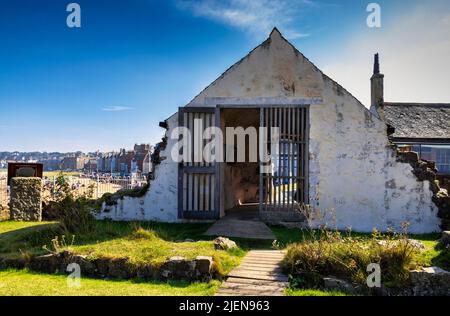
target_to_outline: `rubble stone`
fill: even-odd
[[[233,241],[225,237],[217,237],[214,241],[214,248],[217,250],[227,250],[232,249],[237,247],[236,243]]]

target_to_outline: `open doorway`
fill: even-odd
[[[221,117],[221,126],[225,136],[227,136],[227,128],[241,128],[248,132],[245,136],[244,144],[245,148],[245,162],[238,162],[238,151],[244,152],[244,150],[236,135],[231,139],[228,137],[224,137],[224,145],[226,156],[225,162],[221,164],[222,200],[222,215],[226,215],[238,219],[259,219],[259,196],[260,192],[259,183],[259,165],[258,160],[251,157],[250,150],[251,142],[258,150],[258,143],[260,120],[260,112],[259,108],[223,108],[220,113]]]
[[[219,107],[213,108],[180,108],[179,123],[192,132],[186,142],[194,144],[195,135],[201,135],[210,126],[220,127],[222,132],[224,160],[211,162],[195,159],[197,150],[202,158],[202,146],[190,146],[195,149],[188,152],[187,157],[192,158],[179,164],[179,217],[195,219],[218,219],[228,214],[243,219],[262,219],[269,222],[302,221],[298,211],[302,205],[308,204],[308,159],[309,119],[307,106],[241,107]],[[260,146],[264,146],[269,158],[266,162],[260,161]],[[261,127],[266,128],[267,138],[264,142],[260,142]],[[279,136],[276,140],[271,140],[272,130]],[[207,140],[200,139],[200,145]],[[262,167],[269,167],[261,171]]]
[[[304,106],[283,107],[231,108],[221,108],[221,125],[223,132],[228,128],[242,127],[246,132],[248,128],[254,128],[256,136],[249,131],[245,134],[245,162],[232,162],[228,160],[220,166],[221,172],[220,176],[222,185],[221,210],[221,215],[228,215],[247,219],[260,218],[270,222],[287,221],[301,221],[305,218],[299,213],[303,205],[308,203],[308,150],[309,126],[308,107]],[[270,167],[264,172],[260,172],[262,162],[251,159],[249,148],[252,142],[255,142],[259,160],[259,127],[267,127],[267,144],[262,144],[267,150],[270,161],[263,165]],[[236,138],[230,141],[228,135],[224,139],[226,152],[233,146],[235,150],[240,149]],[[277,146],[273,146],[270,140],[272,131],[277,129],[278,137]]]

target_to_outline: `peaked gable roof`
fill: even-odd
[[[299,56],[312,66],[323,78],[330,81],[334,85],[335,85],[339,93],[345,93],[352,97],[361,107],[366,110],[368,114],[372,116],[372,112],[361,103],[356,97],[334,80],[329,77],[312,62],[307,58],[291,43],[286,39],[275,26],[266,40],[252,50],[245,56],[238,61],[230,67],[224,72],[215,80],[204,89],[189,102],[187,106],[197,104],[196,100],[210,88],[219,83],[221,79],[225,78],[231,71],[238,68],[243,62],[251,57],[258,49],[263,48],[269,48],[275,38],[279,38],[286,43],[293,51],[297,56]],[[374,119],[379,119],[377,115],[373,115]]]
[[[385,102],[382,108],[386,121],[389,125],[395,128],[395,133],[390,137],[397,138],[410,138],[433,139],[450,139],[450,104],[420,103],[397,103]]]

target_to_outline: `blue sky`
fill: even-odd
[[[159,1],[153,0],[77,0],[81,7],[81,28],[68,28],[66,24],[66,5],[72,1],[52,0],[0,0],[0,150],[38,151],[112,150],[122,147],[131,148],[135,142],[157,143],[163,134],[158,124],[188,102],[208,84],[267,37],[273,27],[277,26],[286,37],[310,59],[359,98],[366,104],[369,96],[369,78],[373,53],[379,50],[386,62],[382,66],[390,86],[385,93],[397,101],[432,101],[450,102],[450,89],[446,88],[446,76],[439,79],[443,71],[450,68],[447,56],[450,51],[450,5],[445,0],[396,0],[376,1],[381,5],[383,28],[369,30],[366,24],[368,0],[278,0],[233,0],[229,1],[209,0],[188,1],[174,0]],[[424,76],[410,76],[413,68]]]

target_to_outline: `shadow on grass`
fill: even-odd
[[[437,266],[440,267],[445,270],[450,271],[450,248],[447,248],[441,244],[437,244],[434,249],[440,253],[432,259],[431,262],[433,266]]]
[[[14,229],[0,234],[0,257],[19,257],[26,253],[33,255],[39,255],[49,253],[42,248],[45,246],[49,249],[53,249],[51,240],[57,237],[61,240],[61,238],[64,234],[66,245],[83,246],[93,245],[104,242],[127,238],[132,238],[133,233],[140,228],[154,232],[155,235],[163,241],[175,243],[187,242],[208,241],[215,239],[215,236],[208,236],[204,234],[213,223],[168,223],[146,222],[134,221],[136,222],[116,222],[108,220],[95,221],[95,226],[92,232],[76,235],[64,232],[57,223],[51,224],[46,224]],[[271,242],[267,243],[263,241],[259,240],[236,239],[237,244],[243,249],[266,248],[271,246]]]
[[[19,257],[23,253],[28,252],[45,253],[45,250],[41,247],[51,241],[59,232],[58,223],[51,223],[49,224],[45,224],[20,228],[1,233],[0,234],[0,257]]]

